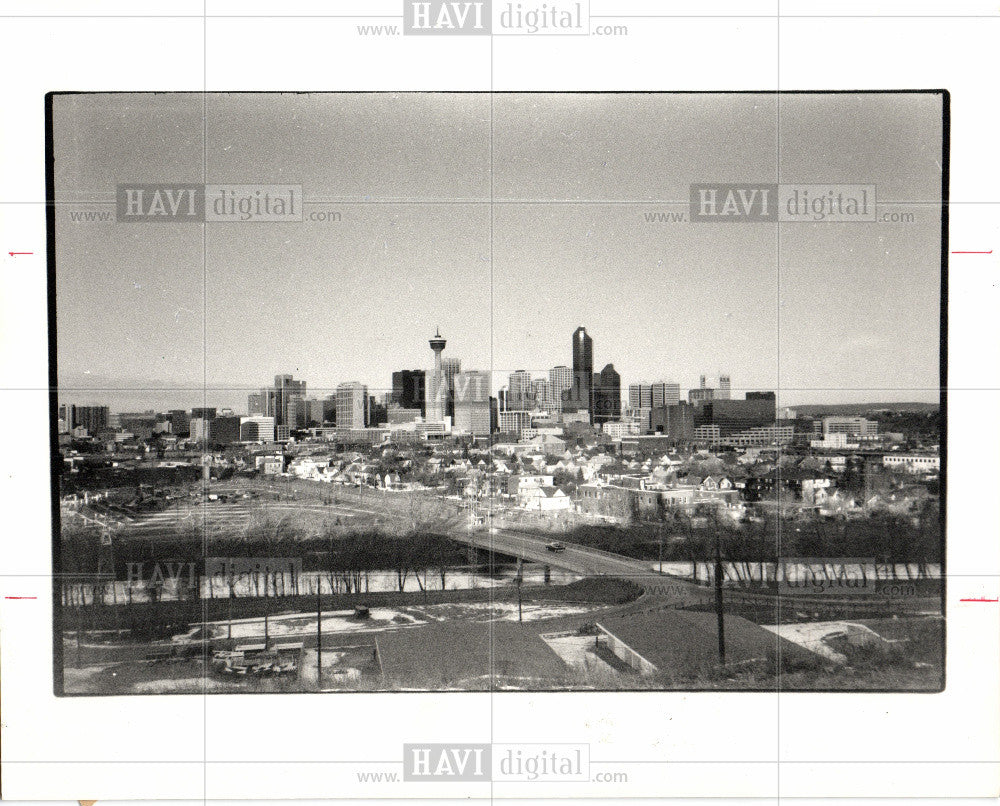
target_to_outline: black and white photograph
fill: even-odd
[[[47,97],[53,653],[53,692],[60,697],[184,694],[498,693],[497,706],[516,692],[769,692],[943,692],[945,681],[945,525],[949,96],[943,89],[751,92],[51,92]]]

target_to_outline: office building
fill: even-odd
[[[628,391],[628,407],[633,408],[659,408],[680,404],[680,385],[672,382],[659,381],[651,384],[644,384],[640,383],[630,384]]]
[[[461,433],[470,434],[477,437],[489,435],[491,430],[490,395],[490,373],[486,371],[468,371],[458,373],[455,377],[455,406],[454,430]]]
[[[695,421],[694,406],[688,403],[679,403],[674,405],[653,407],[650,411],[649,433],[667,436],[675,443],[689,442],[694,439]]]
[[[562,402],[561,398],[562,390],[554,388],[550,379],[543,378],[531,380],[531,392],[534,404],[534,408],[552,414],[556,414],[560,412],[562,407]]]
[[[859,416],[829,416],[822,419],[823,434],[846,434],[870,439],[878,436],[878,422]]]
[[[551,393],[561,408],[566,401],[571,392],[573,384],[573,372],[570,367],[563,365],[559,365],[550,369],[549,374],[549,382]]]
[[[502,433],[514,434],[517,439],[520,439],[523,431],[531,427],[531,412],[515,410],[508,411],[500,411],[498,418],[498,430]]]
[[[402,370],[392,373],[392,391],[390,395],[390,404],[403,409],[419,409],[422,417],[426,415],[426,403],[425,396],[427,371],[418,369],[412,370]]]
[[[699,387],[696,389],[690,389],[688,395],[688,401],[692,403],[701,402],[714,399],[715,389],[707,386],[707,380],[705,375],[701,375],[699,379]]]
[[[171,424],[171,433],[179,437],[187,436],[190,432],[189,421],[190,423],[190,416],[186,410],[170,410],[168,413],[168,418]]]
[[[719,378],[719,384],[718,388],[709,387],[707,384],[707,379],[705,375],[701,375],[699,379],[699,388],[689,390],[688,397],[688,401],[692,403],[699,403],[712,400],[731,400],[731,392],[730,377],[722,374]]]
[[[89,436],[94,436],[100,431],[109,428],[110,415],[108,406],[88,406],[64,405],[61,409],[60,417],[65,421],[66,428],[69,432],[77,428],[85,428]]]
[[[203,443],[207,441],[208,435],[208,423],[212,421],[199,417],[192,417],[189,422],[189,438],[193,441]]]
[[[507,399],[507,410],[528,411],[532,408],[531,399],[531,381],[530,374],[524,370],[517,370],[508,376]]]
[[[308,401],[304,396],[296,395],[288,395],[285,400],[285,416],[286,424],[293,430],[301,430],[307,427],[309,416],[309,405]]]
[[[650,397],[651,407],[655,408],[678,405],[680,402],[680,385],[676,383],[666,382],[661,381],[651,384],[650,391]]]
[[[336,395],[332,395],[322,398],[313,398],[305,401],[306,419],[305,427],[320,427],[324,425],[331,425],[335,423],[336,417]]]
[[[639,426],[636,420],[631,420],[609,421],[602,424],[602,431],[613,440],[620,440],[628,436],[635,436],[639,434]]]
[[[756,428],[774,425],[777,416],[774,393],[747,393],[746,400],[706,400],[698,406],[695,415],[696,425],[716,425],[723,437]]]
[[[652,408],[652,386],[646,384],[637,383],[629,385],[628,402],[628,406],[633,409],[646,408]]]
[[[385,404],[377,402],[375,396],[369,396],[369,403],[368,424],[369,428],[373,428],[384,425],[388,423],[388,411]]]
[[[722,439],[721,431],[718,425],[699,425],[694,428],[693,433],[693,441],[699,444],[704,444],[712,446],[719,444]]]
[[[639,434],[649,434],[652,430],[651,421],[652,409],[648,407],[636,407],[628,406],[623,413],[623,419],[629,420],[635,422]]]
[[[405,408],[391,404],[387,410],[387,421],[389,425],[400,425],[415,422],[422,418],[421,409],[417,408]]]
[[[446,416],[454,417],[455,385],[455,377],[461,370],[461,359],[456,357],[444,357],[442,360],[442,369],[447,395],[445,403],[445,412]]]
[[[306,413],[304,402],[306,395],[306,381],[295,381],[293,376],[288,374],[275,375],[273,388],[261,390],[263,415],[274,417],[276,425],[286,425],[292,430],[305,427]]]
[[[149,439],[153,434],[155,430],[156,420],[156,415],[154,411],[150,410],[145,412],[119,413],[119,427],[123,430],[132,434],[137,438],[141,440]]]
[[[735,447],[764,447],[785,445],[791,443],[794,439],[794,426],[773,424],[766,426],[761,426],[727,436],[723,440],[724,444],[731,445]]]
[[[621,415],[621,380],[620,375],[615,369],[613,364],[608,363],[599,374],[594,375],[593,400],[593,422],[602,423],[618,419]]]
[[[217,417],[209,421],[207,425],[207,442],[214,447],[222,447],[239,442],[241,437],[241,418],[237,416],[226,415]]]
[[[573,377],[573,386],[571,390],[571,404],[578,411],[585,411],[590,413],[590,422],[593,423],[593,341],[582,325],[575,330],[572,337]]]
[[[254,415],[240,418],[240,431],[239,442],[273,442],[275,438],[275,425],[273,417]]]
[[[338,429],[358,430],[366,428],[369,423],[369,398],[367,386],[355,381],[338,384],[336,395],[336,420]]]

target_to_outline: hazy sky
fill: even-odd
[[[941,100],[937,95],[784,95],[770,95],[433,94],[141,94],[57,96],[55,103],[56,192],[57,212],[58,368],[66,399],[130,408],[198,405],[207,380],[209,404],[244,406],[247,391],[269,384],[275,373],[292,372],[319,394],[346,380],[361,380],[375,390],[388,388],[392,370],[430,366],[428,339],[437,325],[466,369],[493,369],[495,390],[513,368],[545,373],[554,364],[570,364],[570,333],[583,324],[594,339],[595,370],[612,361],[627,383],[672,378],[688,389],[702,375],[730,374],[734,390],[779,388],[782,403],[938,400],[940,244],[939,207],[941,158]],[[913,212],[911,223],[705,224],[647,222],[650,212],[685,211],[692,182],[875,183],[882,211]],[[311,211],[338,211],[340,222],[161,224],[72,221],[71,211],[114,210],[115,186],[124,182],[301,183]]]

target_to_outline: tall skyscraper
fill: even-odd
[[[652,408],[653,404],[653,385],[638,383],[629,385],[629,391],[628,402],[629,408],[636,409],[642,408],[647,409]]]
[[[305,399],[306,395],[306,381],[294,381],[292,374],[275,375],[273,387],[261,389],[259,406],[254,406],[260,409],[259,415],[274,417],[276,426],[288,426],[292,429],[305,427],[306,415]],[[248,409],[252,401],[248,399]],[[258,414],[256,410],[251,414]]]
[[[367,387],[359,382],[354,381],[339,384],[337,388],[337,427],[347,429],[362,429],[367,427],[369,419],[369,397]]]
[[[531,409],[531,381],[530,374],[524,370],[516,370],[508,376],[508,389],[507,406],[509,410],[517,410],[526,411]]]
[[[609,363],[595,377],[595,384],[593,394],[594,405],[592,411],[592,419],[596,422],[604,422],[617,419],[621,416],[621,380],[620,375],[615,369],[613,365]]]
[[[99,431],[108,427],[110,418],[108,406],[84,406],[70,405],[65,407],[64,418],[67,431],[79,427],[85,428],[90,436],[96,435]]]
[[[392,391],[390,401],[392,405],[408,409],[420,409],[422,417],[426,415],[425,389],[427,372],[423,370],[402,370],[392,373]]]
[[[731,399],[731,386],[730,377],[727,375],[720,375],[717,399],[726,400]]]
[[[309,404],[306,398],[302,395],[292,394],[285,399],[285,423],[291,429],[303,429],[307,427],[309,418]]]
[[[442,364],[442,354],[446,345],[446,340],[442,338],[438,329],[435,336],[429,340],[429,344],[434,354],[434,365],[426,384],[425,393],[425,417],[428,422],[441,422],[446,415],[447,393],[447,384],[445,380]]]
[[[680,386],[676,383],[661,382],[651,384],[651,407],[658,408],[666,406],[677,405],[680,401]]]
[[[535,408],[551,413],[556,413],[561,411],[561,402],[559,393],[553,390],[550,380],[542,378],[531,380],[531,393]]]
[[[574,331],[572,338],[573,376],[573,386],[571,392],[572,402],[578,411],[585,410],[590,412],[590,422],[593,423],[593,340],[587,333],[585,328],[581,326]]]
[[[445,414],[454,417],[455,385],[455,377],[461,370],[461,359],[456,357],[444,357],[442,360],[442,369],[445,387],[447,394],[445,401]]]
[[[459,372],[455,377],[455,410],[454,429],[461,433],[467,433],[477,437],[490,435],[491,426],[490,399],[490,373],[486,371],[474,371]]]
[[[564,365],[560,365],[550,369],[549,374],[549,381],[551,393],[554,399],[559,405],[559,410],[561,410],[563,404],[571,392],[573,384],[573,370],[569,367]]]
[[[327,420],[326,413],[328,409],[328,402],[322,399],[314,398],[306,401],[306,427],[317,426],[322,426]]]
[[[305,422],[305,411],[306,381],[295,381],[291,375],[281,375],[275,377],[275,386],[279,409],[282,413],[282,418],[279,424],[287,425],[292,429],[304,427]]]

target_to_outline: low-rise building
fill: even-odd
[[[903,470],[907,472],[916,474],[929,473],[936,473],[940,471],[940,455],[905,453],[888,453],[883,456],[883,465],[888,469]]]
[[[526,510],[547,512],[552,511],[564,511],[572,508],[572,500],[563,489],[553,486],[540,486],[526,489],[519,497],[519,505]]]

